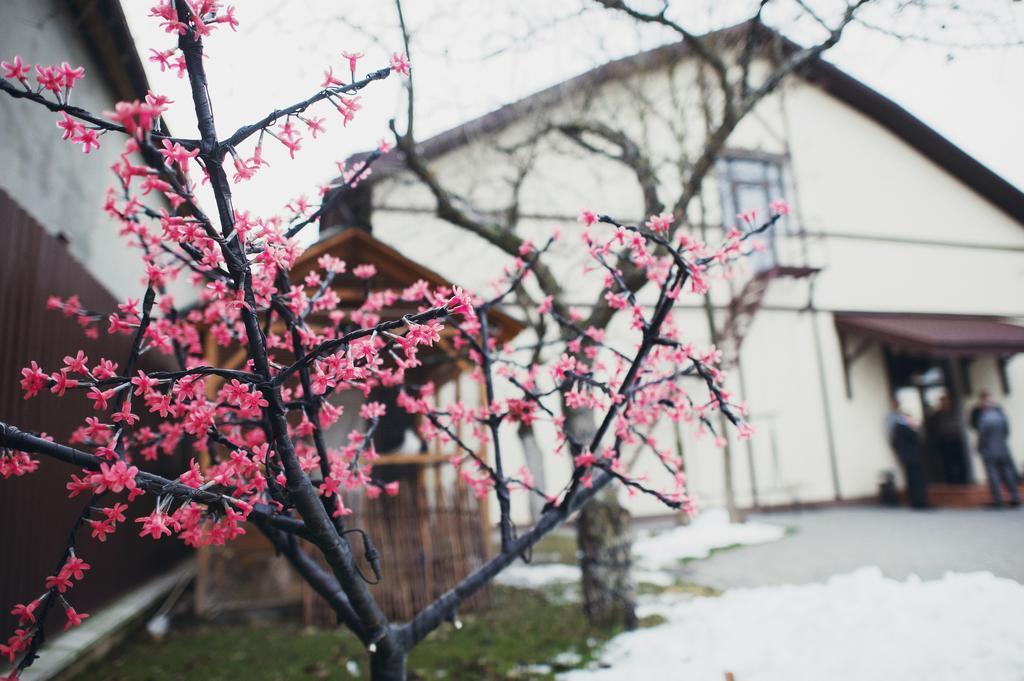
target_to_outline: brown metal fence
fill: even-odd
[[[47,296],[78,294],[85,308],[113,311],[116,301],[68,252],[64,243],[48,234],[9,196],[0,190],[0,419],[29,431],[44,431],[61,442],[92,413],[84,393],[58,399],[45,393],[24,401],[19,387],[20,369],[35,360],[48,369],[60,366],[64,354],[81,347],[93,362],[103,356],[123,364],[131,341],[124,336],[111,337],[103,333],[96,341],[84,337],[75,320],[45,309]],[[0,637],[7,638],[16,622],[9,612],[12,604],[27,601],[41,594],[44,578],[51,573],[63,549],[69,527],[81,509],[82,497],[68,500],[64,487],[73,466],[43,460],[36,473],[0,482]],[[189,552],[178,540],[141,539],[134,524],[129,522],[102,545],[83,530],[79,539],[79,554],[93,566],[86,579],[67,595],[76,608],[89,611],[174,565]],[[152,467],[155,472],[176,475],[182,463],[166,457]],[[147,513],[154,502],[148,495],[134,502]],[[146,358],[140,368],[156,369],[155,359]]]
[[[369,533],[380,553],[383,582],[370,588],[385,614],[394,621],[408,620],[459,581],[486,561],[488,552],[480,505],[464,486],[458,483],[429,498],[423,485],[410,486],[395,497],[383,497],[370,501],[360,496],[347,496],[345,505],[355,509],[359,527]],[[336,618],[330,607],[309,587],[304,588],[305,624],[325,628],[336,626]],[[461,612],[470,612],[489,607],[491,600],[490,588],[486,588],[462,604]],[[357,557],[362,551],[358,538],[350,535]],[[361,568],[369,578],[373,575],[368,566]],[[323,566],[323,559],[316,554]]]

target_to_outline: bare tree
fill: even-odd
[[[669,83],[676,106],[665,111],[647,101],[643,88],[627,77],[617,81],[630,90],[630,102],[610,116],[596,105],[601,78],[586,79],[586,86],[517,108],[519,118],[533,118],[532,134],[508,150],[484,133],[473,140],[505,153],[510,165],[525,157],[535,158],[537,146],[554,136],[569,140],[585,154],[617,163],[633,178],[643,212],[634,219],[665,214],[671,216],[670,238],[683,231],[709,238],[707,219],[708,183],[735,129],[767,98],[838,43],[854,22],[903,40],[927,40],[964,47],[1000,43],[990,37],[941,37],[951,16],[981,27],[1003,9],[998,1],[966,9],[955,2],[931,1],[844,0],[840,2],[750,2],[750,14],[730,27],[708,33],[689,29],[685,17],[697,11],[688,3],[594,0],[593,5],[676,41],[657,51],[657,66],[670,70],[683,63],[694,66],[695,77]],[[584,609],[596,621],[633,622],[634,610],[628,568],[630,561],[627,515],[610,488],[581,512],[577,524],[584,588]],[[497,213],[475,206],[458,183],[438,172],[414,135],[415,95],[409,80],[405,130],[394,130],[402,164],[433,196],[437,216],[513,256],[521,249],[519,189],[531,163],[522,164],[507,194],[507,209]],[[565,295],[550,257],[535,266],[540,295],[550,297],[556,326],[534,330],[542,340],[557,331],[564,341],[586,328],[607,329],[616,311],[602,295],[595,299],[585,320],[571,321]],[[704,295],[705,316],[711,340],[725,351],[727,367],[737,363],[746,321],[739,312],[724,320],[716,316],[710,296]],[[642,131],[648,117],[655,117],[677,137],[671,156],[651,148]],[[734,442],[722,436],[726,504],[732,519],[740,518],[733,482]],[[625,289],[637,293],[647,282],[646,273],[623,252],[614,263]],[[766,25],[765,14],[773,12],[808,40],[800,46]],[[589,412],[566,409],[571,431],[588,434],[594,426]],[[395,3],[407,50],[414,50],[400,0]],[[524,451],[532,453],[537,438],[530,428],[520,428]],[[900,31],[900,18],[930,27],[925,33]],[[689,122],[678,112],[692,106],[699,114]],[[636,57],[638,73],[647,54]],[[1006,44],[1020,44],[1019,37],[1009,36]],[[724,435],[725,420],[715,424]],[[725,215],[716,229],[730,220]]]
[[[351,96],[396,72],[409,75],[408,58],[395,52],[389,66],[357,78],[356,56],[348,56],[350,80],[328,73],[320,90],[306,99],[273,111],[223,137],[218,131],[205,66],[204,42],[219,25],[237,25],[233,10],[211,0],[157,2],[152,13],[177,40],[177,47],[161,55],[188,76],[200,138],[172,138],[162,131],[158,120],[171,103],[154,93],[100,115],[72,106],[68,98],[82,71],[67,64],[35,67],[35,86],[21,57],[4,63],[0,92],[59,113],[64,137],[88,151],[122,134],[126,141],[105,208],[139,247],[147,272],[145,293],[111,311],[86,310],[71,298],[50,303],[88,327],[133,339],[123,366],[105,357],[93,366],[83,351],[69,348],[63,367],[26,366],[20,383],[28,399],[46,390],[60,398],[85,395],[95,412],[66,445],[0,422],[0,475],[9,479],[34,472],[40,456],[78,466],[65,491],[85,499],[52,575],[43,578],[42,594],[14,607],[21,624],[0,650],[15,666],[9,678],[16,679],[39,655],[50,614],[64,610],[67,628],[86,618],[71,605],[72,589],[90,568],[84,557],[112,532],[124,530],[126,506],[115,499],[153,497],[153,511],[133,519],[145,537],[177,536],[191,546],[225,544],[255,525],[366,647],[373,680],[404,680],[408,651],[446,622],[457,622],[459,606],[547,534],[617,483],[679,510],[689,504],[676,460],[661,459],[674,477],[664,490],[630,475],[623,462],[623,445],[633,421],[692,418],[706,425],[717,410],[743,432],[745,425],[723,391],[715,352],[685,344],[669,313],[690,287],[700,290],[708,272],[745,254],[746,245],[779,219],[774,216],[755,229],[731,234],[716,248],[674,241],[666,221],[638,226],[586,211],[580,233],[606,295],[631,313],[635,328],[628,351],[587,333],[559,303],[535,311],[560,330],[556,340],[537,339],[559,357],[548,371],[528,362],[537,349],[496,348],[489,313],[535,285],[556,292],[559,284],[544,262],[556,237],[534,246],[465,217],[465,225],[517,248],[489,300],[461,291],[423,287],[375,292],[346,315],[333,284],[344,276],[372,279],[372,267],[325,257],[299,282],[288,277],[301,248],[295,239],[330,207],[295,206],[289,219],[258,219],[234,207],[232,186],[259,174],[263,143],[280,144],[293,154],[301,149],[302,126],[315,134],[326,122],[312,113],[320,104],[332,104],[346,121],[355,113]],[[373,497],[399,491],[373,476],[373,436],[387,407],[371,401],[360,410],[366,428],[353,430],[340,451],[328,447],[323,433],[341,414],[327,398],[345,391],[367,392],[378,385],[400,386],[399,407],[421,419],[421,434],[455,450],[451,457],[467,484],[498,499],[501,551],[405,623],[390,623],[368,586],[381,580],[378,550],[341,500],[343,488]],[[503,428],[527,428],[538,419],[550,420],[574,462],[562,487],[545,490],[505,469],[500,434]],[[406,372],[420,365],[419,351],[437,345],[444,332],[477,369],[487,404],[432,404],[433,385],[414,382]],[[213,464],[203,471],[195,461],[172,480],[143,470],[149,454],[182,442],[209,452]],[[518,534],[511,517],[511,495],[518,492],[544,496],[543,512],[532,527]],[[649,273],[657,288],[654,306],[642,307],[614,259]],[[201,289],[201,307],[178,311],[164,287],[184,272]],[[206,364],[203,332],[217,344],[241,352],[241,368]],[[178,362],[177,370],[145,373],[135,366],[143,352],[163,352]],[[378,150],[340,181],[343,187],[354,187],[384,151]],[[386,320],[386,301],[401,299],[419,311]],[[208,181],[216,205],[209,215],[195,195],[201,181]],[[614,511],[593,525],[624,533],[623,515]],[[456,221],[463,214],[435,184],[440,209]],[[158,429],[135,427],[144,410],[161,418]],[[152,207],[150,194],[166,198],[174,211]],[[485,441],[494,449],[491,462],[476,454]],[[699,410],[689,400],[696,389],[707,398]],[[516,393],[515,398],[498,398],[497,383]],[[594,535],[599,551],[608,551],[609,537]],[[461,425],[473,427],[473,440],[459,436]],[[628,235],[630,255],[617,250]],[[372,578],[357,564],[361,552]],[[307,551],[314,550],[328,567],[323,568]],[[398,138],[411,153],[411,137]]]

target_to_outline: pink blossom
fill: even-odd
[[[154,539],[158,539],[162,536],[172,534],[172,527],[174,522],[169,515],[159,510],[154,510],[150,515],[138,518],[135,522],[143,524],[143,528],[138,535],[142,537],[150,536]]]
[[[318,134],[326,132],[325,128],[323,126],[325,119],[320,117],[312,117],[304,121],[313,138],[316,139]]]
[[[59,70],[62,75],[65,88],[69,90],[74,86],[75,81],[82,79],[85,75],[85,71],[84,67],[72,67],[65,61],[58,67],[53,67]]]
[[[651,215],[645,224],[652,231],[656,233],[667,233],[669,230],[671,225],[674,221],[674,216],[670,213],[664,213],[660,215]]]
[[[76,388],[79,384],[78,380],[69,379],[67,375],[67,369],[63,369],[58,373],[56,372],[50,375],[53,382],[51,389],[51,393],[64,397],[66,390]]]
[[[198,156],[200,149],[188,150],[179,143],[164,139],[161,141],[163,149],[158,150],[169,162],[175,163],[183,170],[187,170],[189,160]]]
[[[362,405],[360,409],[360,414],[361,418],[368,420],[376,419],[382,417],[386,412],[386,407],[382,403],[376,402],[369,402]]]
[[[81,625],[84,620],[91,615],[84,613],[79,613],[72,607],[68,607],[65,609],[67,621],[63,630],[67,631],[72,627]]]
[[[51,91],[56,94],[59,93],[64,83],[63,74],[57,66],[49,66],[35,65],[36,76],[36,80],[43,89]]]
[[[363,264],[355,267],[352,271],[353,275],[361,279],[367,280],[373,277],[377,272],[376,267],[371,264]]]
[[[87,366],[88,358],[81,349],[80,349],[74,357],[68,356],[63,357],[63,361],[69,371],[82,374],[87,374],[88,370]]]
[[[30,367],[21,369],[22,378],[20,383],[21,389],[25,392],[24,399],[28,399],[39,393],[47,384],[49,379],[45,372],[40,368],[36,361],[32,361]]]
[[[390,65],[392,70],[406,77],[410,77],[410,67],[411,65],[406,55],[403,54],[393,53],[391,58]]]
[[[37,470],[39,462],[31,458],[27,453],[8,450],[5,454],[0,454],[0,477],[7,479],[13,477],[19,477]]]
[[[122,460],[112,464],[101,463],[99,472],[90,475],[89,480],[96,488],[96,492],[102,492],[109,489],[111,492],[118,493],[125,490],[132,490],[137,487],[136,478],[139,472],[137,467],[128,465]]]
[[[348,61],[352,80],[355,81],[355,74],[357,67],[357,61],[363,57],[365,53],[350,53],[343,51],[341,54],[342,58]]]
[[[151,48],[149,49],[151,54],[147,61],[159,64],[161,72],[164,72],[166,68],[171,67],[170,59],[175,55],[176,49],[173,48],[161,51]]]
[[[743,222],[747,223],[748,225],[753,226],[756,221],[756,211],[753,209],[749,209],[738,214],[737,218]]]
[[[784,199],[774,199],[770,205],[770,211],[774,214],[784,216],[791,214],[791,205]]]
[[[57,121],[56,126],[64,131],[62,137],[63,140],[67,140],[77,136],[84,129],[84,125],[72,118],[65,112],[61,112],[62,116],[61,120]]]
[[[219,23],[227,23],[233,32],[237,32],[239,23],[235,15],[236,8],[233,6],[228,6],[223,15],[219,16],[216,20]]]
[[[11,610],[11,614],[19,618],[19,624],[24,625],[36,622],[35,611],[40,604],[40,600],[36,599],[27,604],[18,604]]]
[[[324,79],[321,84],[321,88],[325,89],[337,86],[344,85],[343,81],[336,78],[333,73],[333,68],[329,67],[324,73]]]
[[[30,69],[30,65],[24,63],[20,56],[15,56],[11,62],[4,61],[0,63],[5,72],[2,76],[6,79],[15,79],[24,82],[28,80],[28,74]]]

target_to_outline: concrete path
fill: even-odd
[[[721,551],[704,560],[689,562],[680,568],[679,577],[692,582],[722,588],[816,582],[865,566],[877,565],[888,578],[904,579],[912,573],[931,580],[949,571],[962,572],[986,571],[1024,583],[1024,510],[953,510],[913,511],[901,509],[859,508],[838,508],[825,510],[755,515],[750,520],[775,523],[793,528],[794,532],[778,542]]]

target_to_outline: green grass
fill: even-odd
[[[219,626],[201,624],[173,631],[162,643],[140,638],[123,644],[104,661],[76,677],[75,681],[260,681],[290,681],[324,679],[368,679],[367,656],[353,636],[342,632],[305,630],[295,626]],[[590,628],[581,615],[579,604],[551,602],[540,592],[494,587],[494,607],[482,614],[465,616],[461,631],[446,624],[415,649],[409,660],[410,679],[433,679],[494,681],[508,679],[553,679],[555,672],[585,665],[596,657],[602,643],[617,631]],[[354,676],[345,665],[352,659],[359,667]],[[532,665],[549,665],[550,672]]]
[[[533,547],[533,564],[560,563],[574,565],[578,564],[577,553],[578,548],[575,535],[572,533],[555,531],[545,536]]]
[[[118,647],[105,660],[76,677],[74,681],[294,681],[368,679],[368,657],[355,638],[346,632],[303,629],[295,625],[265,626],[225,626],[199,623],[179,625],[162,643],[139,637]],[[591,628],[583,618],[577,600],[566,596],[576,585],[530,590],[493,586],[494,607],[485,612],[464,617],[464,627],[458,631],[445,624],[412,652],[409,662],[409,679],[458,681],[551,680],[557,672],[585,666],[596,658],[603,643],[619,631]],[[534,562],[576,564],[576,538],[570,533],[551,533],[534,547]],[[638,591],[645,594],[682,593],[711,598],[721,593],[710,587],[678,581],[669,587],[641,584]],[[643,619],[641,627],[659,625],[664,619],[656,615]],[[725,546],[713,552],[732,549]]]
[[[639,583],[637,588],[637,592],[642,595],[679,594],[687,594],[700,597],[717,597],[722,595],[722,591],[713,587],[686,581],[676,581],[668,586],[657,585],[643,582]]]

